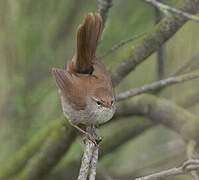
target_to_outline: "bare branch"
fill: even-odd
[[[78,178],[78,180],[86,180],[88,176],[90,167],[92,168],[91,171],[92,172],[91,177],[92,179],[89,180],[95,180],[96,170],[96,166],[98,158],[98,147],[91,141],[87,138],[85,141],[84,153],[82,158],[82,162]],[[88,126],[87,128],[87,132],[89,132],[92,136],[96,137],[97,135],[97,128],[96,130],[95,126]],[[95,153],[93,157],[93,155],[94,151]]]
[[[113,129],[111,133],[104,138],[100,145],[99,154],[99,158],[101,159],[105,156],[110,153],[114,153],[119,148],[128,141],[133,139],[135,138],[144,132],[155,126],[155,123],[153,123],[149,120],[146,118],[141,118],[135,117],[137,118],[125,119],[120,120],[122,121],[118,121],[115,119],[111,122],[114,123],[119,123],[118,126],[114,126],[117,127]],[[71,169],[71,165],[73,166],[72,168],[74,169],[74,163],[77,167],[79,162],[79,161],[75,163],[76,160],[73,160],[73,164],[65,164],[65,166],[53,172],[55,177],[58,175],[62,174],[62,177],[66,177],[69,173],[65,170],[67,169]],[[102,177],[98,179],[101,179],[112,180],[112,179],[108,173],[101,167],[99,163],[98,162],[97,167],[98,177]],[[119,115],[118,113],[118,118],[122,114],[121,110]],[[75,179],[74,175],[71,179]],[[115,140],[115,137],[117,137],[117,140]]]
[[[176,165],[176,163],[180,163],[183,161],[185,161],[184,157],[186,146],[184,141],[182,140],[172,140],[156,146],[155,145],[153,151],[149,152],[142,153],[138,160],[138,161],[140,164],[141,165],[137,165],[132,169],[128,172],[117,176],[117,179],[131,179],[129,178],[130,176],[132,180],[133,179],[137,178],[135,177],[143,176],[143,172],[150,169],[156,169],[160,167],[164,164],[167,164],[168,162]],[[155,154],[158,158],[158,155],[162,153],[162,151],[160,151],[164,148],[168,149],[172,152],[170,153],[166,155],[166,154],[161,158],[153,159],[155,160],[151,161],[151,157],[154,157]],[[133,163],[136,164],[136,162]]]
[[[95,180],[97,166],[98,156],[99,148],[96,146],[95,145],[92,157],[90,164],[90,171],[89,180]]]
[[[157,52],[157,58],[158,68],[157,66],[158,77],[159,79],[163,79],[164,77],[165,71],[165,67],[166,53],[166,48],[165,43],[164,46],[163,44]]]
[[[149,3],[157,8],[164,13],[165,13],[165,10],[176,14],[180,15],[184,17],[188,20],[192,20],[198,23],[199,23],[199,19],[198,17],[183,11],[175,9],[175,8],[169,6],[155,0],[143,0],[146,1],[148,3]]]
[[[112,6],[112,0],[98,0],[98,10],[103,20],[103,24],[102,28],[104,29],[106,20],[107,18],[108,12],[109,10]]]
[[[142,87],[136,89],[132,89],[125,92],[121,93],[116,97],[117,101],[125,100],[126,99],[133,96],[151,91],[157,90],[167,86],[188,81],[195,79],[199,77],[199,70],[196,71],[182,75],[174,77],[172,77],[162,80],[155,82],[154,82],[151,84],[142,86]]]
[[[134,179],[136,180],[157,180],[163,178],[165,178],[173,176],[186,174],[194,170],[198,170],[199,168],[199,160],[189,160],[185,162],[184,162],[182,166],[177,168],[173,168],[168,170],[162,171],[161,172],[146,176],[144,177]]]
[[[157,71],[158,79],[160,80],[164,78],[165,71],[165,67],[166,53],[166,44],[165,44],[161,46],[157,52]],[[155,24],[158,24],[161,20],[163,18],[163,14],[159,9],[155,7],[154,9],[155,11]]]
[[[197,174],[197,172],[198,171],[194,170],[192,171],[191,172],[191,173],[195,180],[199,180],[199,178]]]
[[[78,178],[78,180],[86,180],[89,172],[90,161],[91,161],[94,148],[95,144],[94,146],[94,143],[87,139],[85,143],[84,152],[82,159],[82,162]]]
[[[123,79],[125,77],[141,63],[148,57],[153,53],[158,50],[161,45],[162,45],[169,39],[187,22],[187,18],[184,17],[180,15],[177,15],[173,16],[167,16],[162,19],[152,30],[142,37],[138,43],[132,48],[130,50],[131,54],[124,60],[115,67],[112,72],[111,76],[113,83],[114,87],[115,86],[120,83]],[[185,0],[184,3],[180,9],[182,11],[183,11],[194,14],[198,11],[199,7],[199,0]]]
[[[142,33],[137,35],[133,37],[132,37],[129,39],[120,41],[120,42],[116,44],[110,49],[103,54],[99,57],[101,59],[112,53],[122,47],[128,43],[129,43],[141,37],[145,34],[147,33]]]
[[[186,140],[193,139],[197,141],[198,135],[198,126],[199,122],[198,120],[198,116],[194,115],[185,109],[172,102],[172,101],[149,94],[145,94],[134,97],[129,103],[122,104],[118,113],[118,114],[123,115],[129,115],[127,116],[134,115],[144,115],[144,116],[149,118],[152,122],[156,123],[160,123],[165,126],[168,127],[176,132],[181,134],[182,138]],[[121,114],[119,113],[122,112]]]

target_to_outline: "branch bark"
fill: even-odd
[[[89,168],[93,153],[94,149],[94,145],[95,146],[91,141],[87,139],[85,143],[84,152],[82,159],[81,167],[80,170],[79,175],[77,179],[80,180],[86,180],[89,173]]]
[[[145,95],[140,95],[136,97],[129,103],[125,105],[125,104],[118,109],[117,114],[121,116],[140,115],[144,115],[144,116],[149,118],[152,122],[156,123],[160,123],[181,134],[182,136],[185,140],[192,139],[196,140],[197,142],[199,135],[198,131],[199,123],[199,118],[186,110],[185,109],[166,99],[154,96],[155,95],[143,94]]]
[[[169,127],[178,132],[182,132],[187,137],[187,133],[189,138],[193,138],[198,136],[198,118],[190,113],[165,99],[158,98],[152,95],[142,95],[134,98],[131,103],[124,105],[119,106],[115,115],[115,118],[118,118],[126,116],[143,115],[151,119],[151,121],[144,119],[137,119],[127,123],[122,123],[118,132],[117,128],[115,131],[116,132],[111,134],[111,136],[107,136],[102,143],[102,147],[100,150],[100,156],[104,155],[114,150],[129,139],[135,137],[144,131],[148,129],[154,125],[154,124],[161,123]],[[53,141],[56,143],[51,145],[52,147],[67,143],[61,136],[57,137],[62,140],[57,141]],[[50,155],[47,159],[43,159],[38,159],[37,163],[43,164],[44,163],[50,163],[45,161],[49,158],[55,158],[54,154],[50,154]],[[25,172],[30,173],[31,175],[31,171],[27,171],[28,167],[26,163],[26,168]],[[61,128],[57,128],[57,134]],[[117,141],[114,141],[115,138],[117,134]],[[46,171],[46,175],[50,169],[46,170]],[[55,130],[54,128],[51,132],[53,133]],[[37,167],[37,171],[41,171]],[[40,176],[36,179],[40,179],[41,173]],[[57,162],[54,165],[50,164],[54,167]],[[47,140],[52,137],[48,137],[47,139]],[[44,150],[43,153],[47,153]],[[66,152],[62,152],[62,156],[63,154]],[[126,133],[124,133],[124,128]],[[13,166],[9,167],[12,168]],[[58,126],[61,127],[63,126]]]
[[[124,120],[124,119],[117,121],[116,118],[120,119],[120,115],[118,112],[118,117],[115,117],[112,121],[111,124],[106,127],[106,128],[110,129],[110,126],[114,125],[112,123],[116,123],[118,125],[113,127],[119,127],[117,128],[112,128],[110,134],[109,132],[100,144],[99,155],[99,160],[103,158],[105,156],[110,153],[113,153],[124,144],[129,140],[131,140],[139,136],[139,135],[153,127],[155,127],[155,125],[153,122],[146,118],[139,118],[139,117],[128,119],[130,120]],[[66,170],[67,169],[73,169],[75,168],[71,166],[71,164],[64,164],[66,165],[62,168],[54,172],[54,177],[60,176],[64,177],[67,175]],[[72,164],[74,164],[76,160],[74,160]],[[71,179],[75,179],[74,175]]]
[[[182,16],[188,20],[192,20],[198,23],[199,23],[199,19],[198,17],[188,13],[174,8],[164,4],[155,0],[143,0],[146,2],[152,5],[157,8],[164,13],[166,12],[164,11],[168,11],[176,14]]]
[[[121,93],[116,97],[117,101],[119,101],[127,99],[127,98],[135,96],[139,94],[145,93],[151,91],[159,90],[163,88],[163,87],[167,87],[174,84],[182,83],[186,81],[189,81],[195,79],[199,77],[199,70],[192,72],[178,76],[174,77],[172,77],[162,80],[155,82],[154,82],[151,84],[142,86],[142,87],[136,89],[132,89],[125,92]]]
[[[96,170],[97,163],[98,157],[98,146],[97,146],[91,141],[87,138],[85,141],[84,152],[82,159],[81,167],[80,170],[78,178],[78,180],[86,180],[89,174],[89,169],[90,171],[90,175],[89,179],[91,180],[95,180]],[[98,131],[96,127],[94,126],[88,126],[86,131],[94,137],[98,138]]]
[[[109,153],[114,151],[117,147],[121,147],[122,144],[129,140],[138,136],[142,132],[159,123],[165,125],[170,128],[179,133],[183,134],[185,140],[189,138],[196,137],[195,139],[198,139],[198,130],[196,130],[199,126],[197,125],[198,121],[198,117],[193,115],[189,112],[173,103],[165,99],[156,97],[153,95],[142,95],[134,98],[130,103],[123,105],[119,105],[117,109],[117,113],[115,114],[115,118],[119,118],[127,116],[143,115],[147,118],[140,118],[142,119],[135,118],[131,119],[126,122],[122,121],[118,129],[114,129],[110,135],[105,138],[102,142],[100,150],[100,158]],[[193,127],[196,126],[194,131]],[[117,136],[117,139],[114,138]],[[146,119],[149,118],[150,120]]]
[[[162,171],[161,172],[150,175],[143,177],[137,178],[134,180],[156,180],[165,178],[169,177],[173,177],[173,176],[186,174],[192,171],[197,170],[199,169],[199,160],[189,160],[185,162],[184,162],[182,166],[177,168],[173,168],[168,170]]]
[[[163,44],[159,49],[157,52],[157,72],[158,78],[159,80],[164,78],[165,71],[165,67],[166,53],[166,44]],[[154,9],[155,11],[155,24],[158,24],[161,20],[163,18],[163,14],[159,9],[155,7]]]
[[[107,18],[109,10],[112,6],[112,0],[98,0],[98,10],[102,18],[103,22],[102,29],[104,29],[106,20],[107,20]]]
[[[114,69],[111,76],[115,87],[118,84],[133,70],[148,57],[153,53],[158,50],[161,45],[162,45],[170,38],[187,22],[187,18],[183,17],[179,15],[172,15],[174,16],[165,17],[148,33],[141,38],[140,39],[135,45],[133,49],[132,48],[128,51],[130,52],[127,58],[117,65]],[[185,0],[184,3],[180,9],[182,11],[194,14],[198,11],[199,7],[199,0]]]
[[[90,164],[90,171],[89,180],[95,180],[97,167],[98,157],[99,148],[96,146],[95,145],[92,157]]]

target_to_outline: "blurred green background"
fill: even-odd
[[[0,145],[0,168],[16,152],[36,134],[50,122],[58,118],[62,112],[56,84],[51,74],[51,67],[66,68],[66,60],[71,60],[75,52],[76,36],[77,25],[81,23],[88,12],[97,12],[97,0],[34,0],[22,0],[18,1],[8,0],[0,0]],[[112,153],[110,153],[101,159],[99,165],[102,170],[115,179],[128,179],[131,177],[147,174],[175,166],[182,162],[185,146],[180,136],[168,129],[160,125],[152,128],[136,138],[129,141]],[[119,41],[127,39],[143,32],[149,31],[154,25],[154,8],[139,0],[113,0],[113,6],[110,10],[104,31],[102,37],[102,41],[98,48],[97,55],[101,55]],[[181,66],[194,57],[198,59],[199,47],[199,40],[198,33],[199,25],[193,22],[188,22],[166,45],[165,77],[168,77],[177,71]],[[157,59],[156,54],[153,54],[124,80],[117,88],[116,93],[121,92],[130,88],[134,88],[159,79],[157,73]],[[195,81],[170,87],[161,93],[162,96],[173,100],[186,101],[187,95],[193,89],[198,87],[198,80],[193,80]],[[127,55],[127,50],[134,45],[134,41],[121,48],[117,51],[103,59],[104,63],[110,71],[116,65],[116,61],[124,59]],[[54,171],[58,171],[68,163],[75,159],[80,160],[82,148],[78,139],[73,145],[70,151]],[[121,123],[126,123],[140,117],[133,117],[129,119],[122,119],[110,125],[109,124],[103,127],[100,134],[105,138],[111,133],[112,128],[119,128]],[[198,113],[198,105],[188,108],[194,113]],[[175,6],[179,1],[168,0],[167,3]],[[190,179],[190,177],[182,176],[174,179]],[[75,168],[70,171],[71,177],[76,173]],[[45,179],[57,179],[52,176]]]

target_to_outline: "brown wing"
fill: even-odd
[[[84,109],[86,105],[85,98],[85,92],[84,88],[80,85],[81,83],[79,78],[73,74],[65,70],[53,68],[52,71],[53,74],[55,78],[57,84],[59,88],[64,99],[71,103],[71,105],[74,109],[79,110]]]
[[[110,74],[109,73],[106,69],[104,65],[99,58],[95,57],[93,61],[93,66],[96,73],[96,75],[98,78],[102,78],[109,82],[111,82]]]
[[[68,70],[75,72],[91,74],[93,70],[92,63],[93,58],[95,55],[96,50],[98,42],[99,37],[101,32],[102,20],[101,16],[98,14],[89,13],[86,18],[83,25],[81,25],[78,27],[77,36],[77,44],[76,55],[73,60],[74,61],[69,62],[68,67],[69,65]]]
[[[100,80],[100,87],[97,88],[104,88],[109,91],[106,91],[112,96],[114,96],[114,90],[112,84],[111,78],[109,72],[108,72],[103,64],[99,58],[95,57],[93,61],[93,66],[96,73],[96,77]]]

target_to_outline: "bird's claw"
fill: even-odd
[[[83,141],[85,145],[86,141],[87,138],[91,141],[97,146],[102,140],[102,138],[100,137],[96,137],[96,138],[92,136],[92,135],[88,133],[87,135],[86,133],[87,137],[84,137],[83,140]]]

